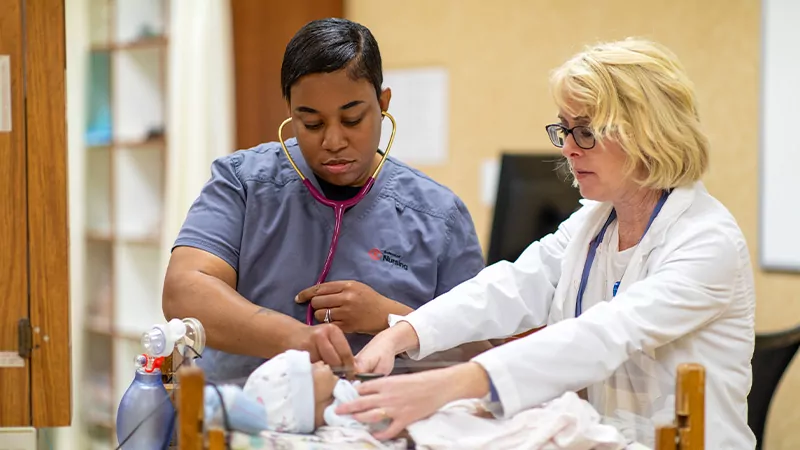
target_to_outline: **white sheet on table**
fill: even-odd
[[[469,400],[450,403],[429,418],[409,426],[408,431],[419,449],[469,449],[570,450],[624,450],[627,443],[624,437],[612,426],[602,424],[599,414],[589,403],[581,399],[574,392],[569,392],[540,407],[525,410],[508,419],[492,419],[475,416],[482,406],[481,400]]]

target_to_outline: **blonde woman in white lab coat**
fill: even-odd
[[[631,39],[589,47],[553,72],[551,82],[559,120],[546,128],[552,142],[562,149],[585,203],[551,235],[531,244],[516,262],[499,262],[407,316],[390,318],[392,326],[378,335],[356,358],[359,370],[389,373],[396,354],[405,352],[416,359],[472,341],[504,337],[547,325],[542,331],[483,353],[466,364],[410,375],[394,376],[361,384],[361,398],[338,409],[367,423],[392,418],[392,426],[375,437],[387,438],[454,399],[490,397],[499,415],[509,416],[552,399],[567,391],[580,391],[608,422],[615,424],[629,439],[652,445],[654,425],[673,418],[676,367],[683,362],[698,362],[707,368],[706,449],[753,449],[756,441],[746,422],[754,336],[755,296],[749,252],[740,228],[726,208],[706,191],[700,180],[708,165],[708,140],[701,129],[693,86],[674,54],[656,43]]]

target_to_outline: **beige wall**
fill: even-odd
[[[579,0],[563,2],[540,0],[504,0],[492,2],[484,0],[408,0],[392,2],[369,0],[346,0],[346,16],[371,28],[380,43],[386,69],[440,64],[450,69],[451,85],[450,163],[445,166],[425,166],[419,168],[453,189],[469,205],[485,248],[487,243],[492,209],[481,205],[478,179],[481,162],[503,151],[552,151],[542,126],[555,120],[555,111],[547,89],[547,73],[586,43],[635,35],[656,39],[672,48],[682,60],[696,84],[702,115],[713,145],[711,170],[705,179],[708,189],[732,211],[746,235],[757,267],[758,223],[758,139],[760,28],[760,2],[756,0],[706,0],[612,1]],[[769,274],[756,270],[758,330],[772,330],[791,326],[800,321],[800,276]],[[766,444],[768,449],[787,449],[800,447],[800,409],[794,406],[800,398],[800,367],[792,367],[773,405]]]

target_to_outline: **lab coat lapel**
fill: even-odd
[[[611,211],[611,203],[601,203],[582,201],[586,208],[591,208],[583,225],[571,240],[567,247],[561,270],[561,276],[555,292],[548,319],[548,325],[568,318],[574,317],[577,293],[584,264],[585,263],[590,242],[599,232]]]
[[[582,201],[587,208],[594,208],[587,215],[587,219],[576,235],[570,240],[562,265],[561,276],[553,298],[548,319],[548,325],[574,316],[577,293],[590,242],[599,232],[611,212],[612,207],[611,203],[593,203]],[[675,188],[647,233],[637,247],[632,256],[630,264],[620,284],[618,294],[624,291],[627,286],[647,275],[645,271],[647,261],[652,251],[663,244],[671,227],[693,202],[697,193],[706,190],[700,181],[690,186]]]
[[[655,219],[647,233],[643,237],[635,249],[628,266],[620,282],[617,295],[625,291],[629,285],[644,278],[647,274],[646,269],[648,259],[653,251],[664,244],[670,229],[677,220],[689,207],[693,203],[697,190],[704,190],[702,183],[698,182],[693,185],[674,189],[668,198],[661,211]]]

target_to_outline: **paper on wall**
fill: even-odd
[[[486,206],[492,206],[495,204],[499,179],[500,165],[499,159],[494,158],[484,160],[481,166],[481,172],[480,176],[481,184],[481,195],[482,203]]]
[[[393,115],[397,123],[397,132],[390,155],[409,164],[445,164],[448,158],[449,132],[449,76],[446,69],[437,67],[422,68],[388,70],[384,72],[384,88],[391,88],[392,94],[388,112]],[[386,118],[383,125],[381,148],[385,149],[389,139],[391,123]]]

